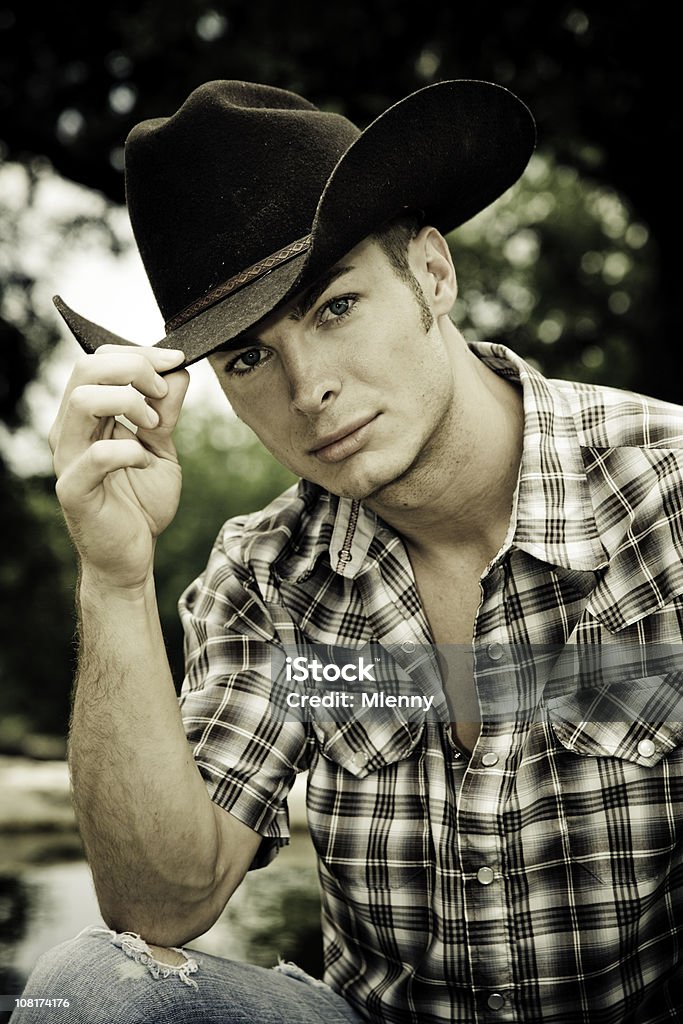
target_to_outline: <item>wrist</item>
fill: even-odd
[[[102,571],[86,563],[81,563],[79,568],[78,589],[78,596],[81,606],[92,602],[101,605],[104,600],[125,604],[147,604],[151,601],[156,604],[156,598],[153,571],[151,566],[147,574],[134,580],[123,582],[114,575]]]

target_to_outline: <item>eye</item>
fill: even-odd
[[[356,302],[357,296],[353,295],[337,296],[329,300],[321,307],[318,318],[318,323],[336,323],[350,315],[353,311]]]
[[[258,364],[261,358],[261,352],[257,349],[251,349],[241,355],[240,359],[245,366],[252,367]]]
[[[229,362],[226,367],[226,371],[235,375],[244,375],[252,371],[267,361],[268,357],[268,352],[263,349],[255,347],[242,352]]]
[[[336,317],[342,316],[349,310],[350,304],[350,299],[343,297],[345,298],[340,298],[331,300],[327,307],[332,315]]]

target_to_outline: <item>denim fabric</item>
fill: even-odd
[[[360,1024],[364,1021],[324,983],[312,978],[295,965],[282,963],[272,970],[188,950],[182,967],[165,967],[151,956],[143,940],[128,933],[118,935],[101,928],[93,928],[45,953],[39,960],[28,981],[23,996],[24,1000],[37,999],[68,1000],[68,1007],[17,1007],[10,1019],[12,1024],[110,1024],[235,1024]]]

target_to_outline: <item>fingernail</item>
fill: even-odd
[[[164,397],[168,392],[168,385],[164,378],[157,374],[154,379],[155,388],[155,392],[158,397]]]
[[[159,422],[159,416],[157,412],[153,408],[149,407],[147,409],[147,414],[148,420],[151,426],[156,426]]]

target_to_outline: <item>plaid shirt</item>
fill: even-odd
[[[187,640],[187,675],[180,702],[189,741],[213,799],[264,837],[255,866],[267,863],[288,837],[287,794],[296,773],[308,770],[307,808],[312,839],[318,854],[327,981],[367,1020],[384,1024],[473,1024],[477,1022],[644,1024],[683,1019],[683,970],[679,946],[683,941],[683,715],[680,710],[683,618],[683,409],[618,390],[546,379],[506,348],[478,343],[472,349],[492,370],[522,385],[526,417],[523,453],[508,539],[483,574],[471,656],[482,715],[482,734],[471,757],[457,749],[446,722],[417,710],[361,711],[341,721],[321,709],[299,719],[278,712],[272,690],[286,649],[312,643],[364,650],[375,644],[424,691],[441,692],[430,633],[400,537],[362,505],[303,482],[257,514],[229,521],[220,533],[205,573],[180,599]]]

